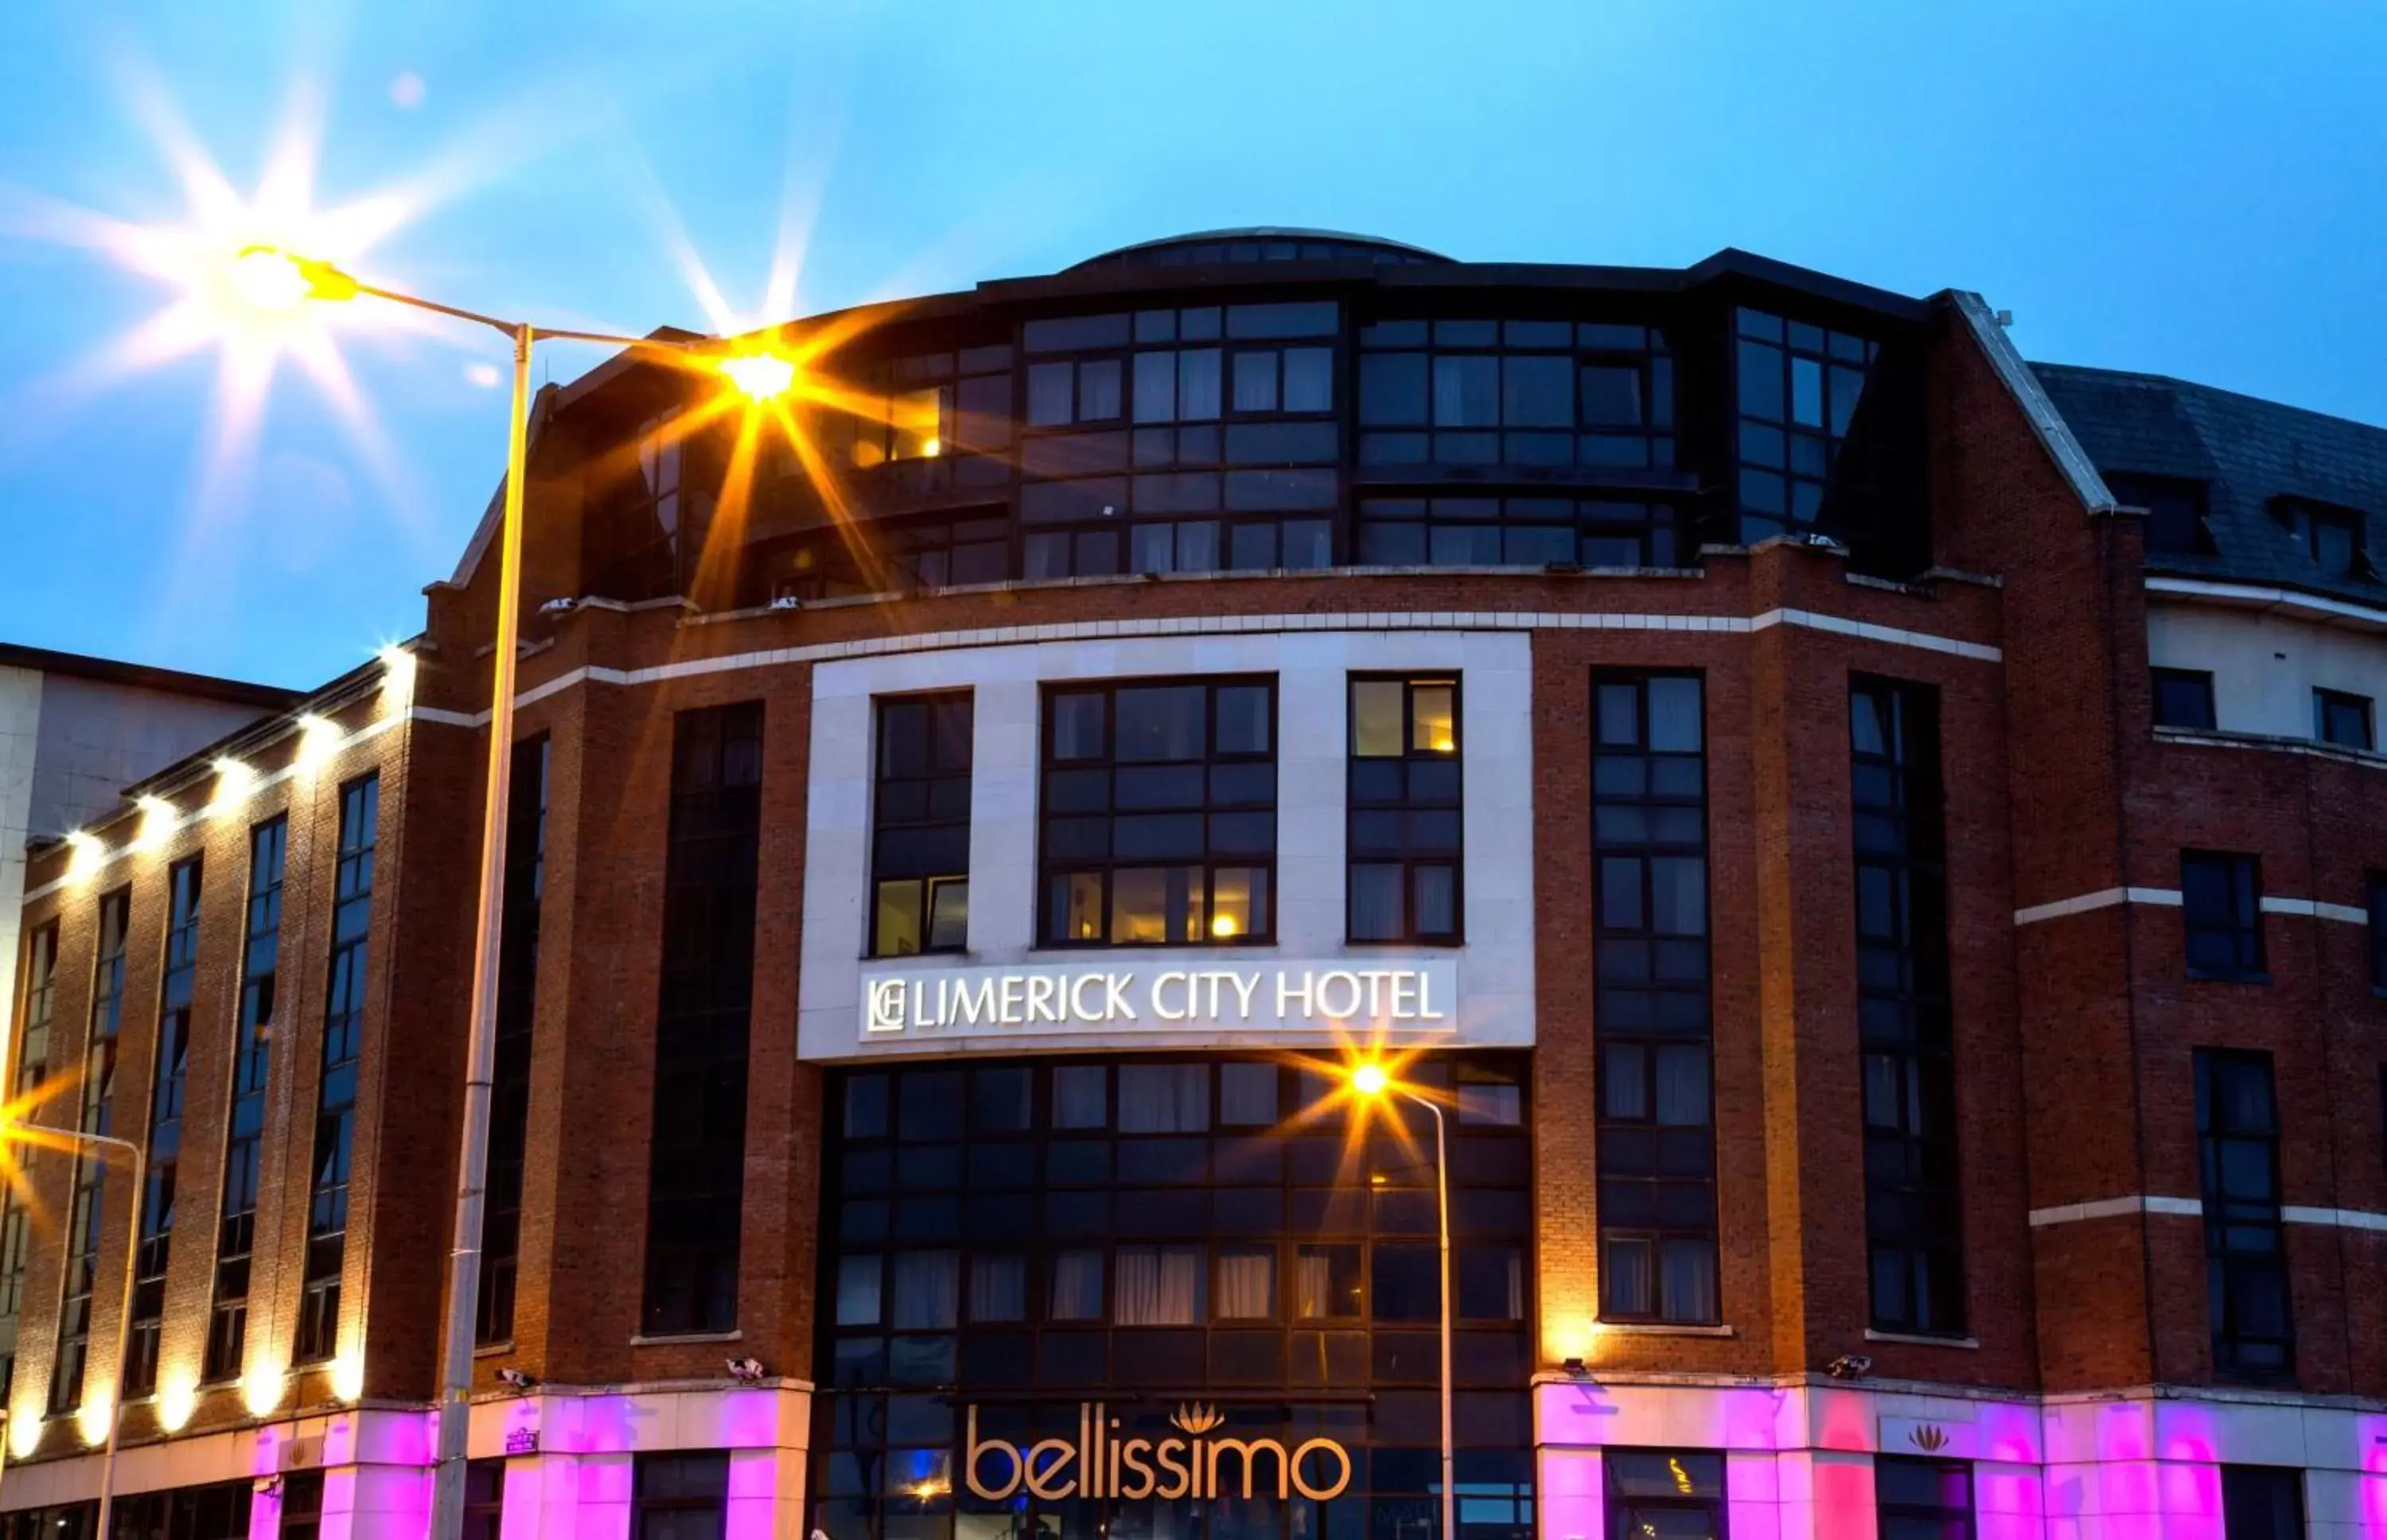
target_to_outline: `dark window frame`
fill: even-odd
[[[974,795],[975,692],[966,689],[878,697],[873,702],[871,838],[866,954],[868,958],[962,953],[967,951],[968,852]],[[891,883],[916,884],[915,928],[918,944],[909,951],[889,950],[882,930],[886,887]],[[916,838],[958,832],[960,865],[890,858],[888,845]],[[899,713],[921,714],[919,729],[926,760],[916,771],[890,773],[889,763]],[[939,895],[956,887],[962,892],[963,933],[941,945],[936,940],[935,918]],[[916,788],[919,811],[912,815],[890,815],[890,802]],[[951,798],[958,786],[959,812],[954,812]],[[957,734],[959,755],[952,757]]]
[[[2296,1468],[2225,1463],[2219,1470],[2223,1525],[2227,1540],[2302,1540],[2308,1533],[2304,1471]]]
[[[81,1406],[87,1367],[99,1255],[105,1230],[106,1171],[100,1160],[77,1156],[61,1272],[61,1295],[47,1408],[51,1416],[71,1415]],[[131,922],[131,889],[128,884],[98,897],[89,1033],[80,1089],[79,1130],[104,1136],[111,1132],[126,955]]]
[[[2268,982],[2264,932],[2260,857],[2247,853],[2185,848],[2180,854],[2184,954],[2190,978],[2207,981]],[[2228,914],[2200,915],[2197,894],[2205,884],[2192,880],[2192,873],[2201,865],[2216,866],[2225,884]],[[2206,955],[2199,962],[2201,948]]]
[[[1452,672],[1354,673],[1345,676],[1346,741],[1345,942],[1353,946],[1464,946],[1466,935],[1465,835],[1465,727],[1463,675]],[[1446,852],[1405,839],[1395,848],[1360,853],[1357,833],[1361,817],[1372,813],[1403,814],[1417,812],[1450,814],[1458,832]],[[1398,866],[1402,890],[1402,923],[1396,935],[1359,937],[1356,926],[1358,873],[1362,866]],[[1395,685],[1401,688],[1400,752],[1395,755],[1360,755],[1358,692],[1365,685]],[[1428,687],[1449,690],[1452,747],[1447,751],[1418,746],[1418,691]],[[1419,867],[1445,867],[1449,871],[1451,928],[1431,933],[1420,928]],[[1368,797],[1362,786],[1366,764],[1394,762],[1402,766],[1403,792],[1397,797]],[[1450,764],[1453,783],[1448,796],[1419,798],[1412,766]]]
[[[1863,1084],[1871,1323],[1876,1331],[1963,1339],[1969,1320],[1953,1027],[1939,692],[1926,684],[1852,674],[1850,688],[1855,942],[1859,978],[1859,1041]]]
[[[1661,1494],[1636,1494],[1624,1491],[1622,1462],[1604,1461],[1603,1481],[1609,1540],[1639,1540],[1648,1530],[1646,1523],[1636,1526],[1642,1514],[1653,1512],[1683,1512],[1704,1515],[1716,1540],[1730,1540],[1730,1461],[1722,1450],[1609,1445],[1612,1452],[1628,1459],[1665,1457],[1677,1491]],[[1696,1482],[1685,1461],[1712,1462],[1717,1483],[1712,1495],[1693,1492]]]
[[[1585,496],[1547,489],[1532,495],[1413,493],[1363,495],[1356,503],[1351,562],[1359,566],[1505,566],[1529,570],[1578,567],[1587,570],[1681,570],[1693,564],[1698,545],[1691,510],[1653,493],[1638,500],[1627,495]],[[1629,561],[1620,559],[1628,541],[1634,548]],[[1480,543],[1497,550],[1467,549]]]
[[[2207,1272],[2210,1343],[2215,1372],[2222,1380],[2259,1383],[2289,1383],[2296,1373],[2292,1282],[2286,1255],[2282,1193],[2281,1136],[2273,1057],[2267,1051],[2196,1048],[2192,1055],[2200,1180]],[[2242,1319],[2247,1294],[2262,1284],[2276,1292],[2280,1330],[2262,1332]],[[2224,1081],[2238,1077],[2260,1081],[2261,1114],[2251,1121],[2235,1118]],[[2253,1174],[2260,1177],[2261,1193],[2231,1193],[2229,1182]]]
[[[1165,950],[1196,947],[1248,948],[1273,945],[1277,935],[1277,871],[1282,829],[1276,825],[1282,742],[1280,681],[1274,674],[1219,674],[1045,683],[1039,693],[1037,941],[1041,949],[1075,951]],[[1165,766],[1198,766],[1205,785],[1200,807],[1167,809],[1204,820],[1203,854],[1185,858],[1121,858],[1116,852],[1120,819],[1159,810],[1120,808],[1119,773]],[[1118,753],[1119,694],[1145,688],[1202,688],[1204,749],[1198,760],[1122,760]],[[1113,940],[1119,924],[1118,875],[1124,871],[1201,871],[1200,934],[1179,940],[1132,941]],[[1269,746],[1265,752],[1221,752],[1218,746],[1220,690],[1265,688]],[[1218,934],[1218,875],[1226,869],[1257,871],[1263,887],[1266,924]],[[1102,752],[1063,760],[1056,752],[1059,700],[1095,696],[1103,700]],[[1056,882],[1089,875],[1101,878],[1103,909],[1101,933],[1094,937],[1067,937],[1056,922]],[[1266,854],[1240,854],[1213,849],[1213,820],[1223,814],[1254,814],[1266,812],[1271,827]],[[1108,821],[1105,857],[1056,857],[1052,852],[1054,825],[1061,820],[1093,820]],[[1058,776],[1106,775],[1105,812],[1055,811],[1052,792]],[[1216,789],[1220,769],[1262,764],[1270,772],[1266,802],[1222,801]]]
[[[200,918],[205,879],[204,855],[197,852],[171,864],[168,869],[169,916],[162,950],[158,1025],[153,1054],[146,1163],[141,1207],[122,1393],[129,1399],[155,1394],[162,1339],[167,1276],[170,1261],[182,1126],[186,1100]]]
[[[2272,518],[2283,527],[2330,579],[2360,583],[2375,579],[2367,549],[2367,519],[2361,510],[2304,497],[2283,496],[2271,500]]]
[[[2157,666],[2152,669],[2150,700],[2153,723],[2155,726],[2190,730],[2212,731],[2217,729],[2217,712],[2212,671]],[[2200,708],[2189,713],[2199,720],[2178,720],[2166,711],[2166,686],[2175,690],[2191,692]]]
[[[301,1366],[330,1361],[338,1352],[359,1082],[371,975],[371,942],[379,821],[379,772],[373,771],[341,785],[335,872],[306,1244],[293,1361]]]
[[[2145,511],[2144,549],[2149,556],[2211,555],[2216,550],[2209,529],[2210,485],[2205,479],[2164,473],[2100,470],[2116,502]]]
[[[1927,1534],[1948,1540],[1960,1535],[1968,1540],[1977,1534],[1977,1494],[1974,1471],[1971,1461],[1879,1453],[1875,1459],[1876,1525],[1881,1534]],[[1927,1475],[1939,1483],[1960,1474],[1964,1483],[1963,1503],[1929,1502],[1892,1498],[1888,1493],[1883,1475],[1902,1471]],[[1891,1525],[1901,1521],[1915,1527],[1893,1530]]]
[[[1633,476],[1670,471],[1677,462],[1679,375],[1666,325],[1559,318],[1456,319],[1374,316],[1359,326],[1352,415],[1361,465],[1475,465],[1576,466]],[[1638,422],[1628,423],[1593,411],[1585,379],[1594,372],[1633,373]],[[1556,400],[1528,410],[1523,375],[1528,365],[1563,363],[1566,403],[1563,414],[1548,414]],[[1467,384],[1463,375],[1478,372],[1488,379],[1484,421],[1444,414]],[[1414,385],[1418,405],[1413,411],[1392,393],[1407,395]]]
[[[2365,752],[2375,751],[2377,742],[2375,728],[2375,700],[2369,696],[2317,687],[2312,691],[2314,713],[2314,737],[2317,741],[2336,747]]]

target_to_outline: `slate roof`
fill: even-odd
[[[2196,479],[2207,483],[2206,524],[2216,549],[2211,554],[2149,553],[2150,571],[2294,587],[2374,605],[2387,603],[2387,583],[2330,576],[2272,514],[2273,499],[2295,496],[2359,511],[2365,515],[2364,549],[2375,572],[2387,561],[2387,429],[2166,377],[2036,362],[2030,366],[2101,473],[2138,473]]]

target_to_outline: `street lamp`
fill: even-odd
[[[445,1332],[432,1540],[453,1540],[461,1534],[469,1399],[472,1384],[494,1054],[503,868],[510,791],[531,350],[537,339],[584,341],[704,359],[755,403],[777,398],[795,385],[795,360],[763,349],[715,356],[710,345],[541,327],[512,322],[366,284],[331,264],[265,246],[250,246],[237,254],[229,278],[235,292],[260,309],[285,310],[310,300],[343,301],[363,296],[486,326],[507,335],[512,345],[513,378],[502,524],[490,737],[473,977],[469,1062]]]
[[[1457,1540],[1454,1470],[1452,1255],[1445,1115],[1436,1103],[1398,1079],[1380,1062],[1370,1057],[1351,1067],[1346,1079],[1355,1098],[1374,1102],[1396,1096],[1430,1112],[1434,1124],[1440,1267],[1440,1381],[1441,1540]]]
[[[145,1197],[145,1156],[140,1145],[121,1138],[78,1130],[43,1126],[36,1132],[12,1120],[0,1125],[0,1142],[50,1147],[71,1147],[98,1154],[114,1150],[130,1157],[133,1176],[133,1202],[128,1205],[129,1223],[107,1433],[100,1473],[96,1534],[107,1536],[112,1508],[113,1475],[119,1443],[136,1265]]]

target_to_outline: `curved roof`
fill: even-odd
[[[1173,266],[1246,261],[1360,260],[1395,264],[1446,263],[1454,259],[1415,246],[1365,234],[1307,228],[1259,226],[1201,232],[1159,238],[1106,251],[1072,265],[1067,271],[1099,266]]]

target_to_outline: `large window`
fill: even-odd
[[[336,871],[303,1284],[295,1357],[300,1364],[326,1360],[337,1352],[359,1073],[366,1002],[378,817],[378,776],[370,775],[341,788]]]
[[[967,940],[968,873],[974,712],[968,692],[879,700],[873,805],[871,955],[881,957],[964,950]]]
[[[1044,693],[1042,848],[1042,940],[1048,946],[1171,945],[1268,941],[1272,936],[1276,829],[1275,683],[1267,677],[1051,688]]]
[[[2107,488],[2121,505],[2147,510],[2145,549],[2149,554],[2209,554],[2215,548],[2207,526],[2208,487],[2204,480],[2153,474],[2102,471]]]
[[[1735,354],[1737,495],[1740,537],[1747,544],[1785,533],[1820,533],[1849,544],[1862,564],[1927,560],[1914,461],[1921,427],[1913,418],[1915,393],[1886,375],[1885,349],[1879,340],[1749,309],[1736,310]]]
[[[663,919],[664,939],[657,1025],[642,1332],[650,1336],[727,1332],[736,1325],[761,813],[764,709],[758,701],[680,712],[676,718]]]
[[[2229,1379],[2282,1381],[2293,1374],[2293,1336],[2283,1231],[2279,1157],[2280,1131],[2269,1054],[2200,1048],[2194,1054],[2195,1102],[2207,1263],[2209,1321],[2216,1372]]]
[[[55,1010],[59,922],[53,920],[30,931],[25,938],[14,1063],[6,1067],[11,1096],[23,1098],[41,1085],[46,1076],[49,1036]],[[16,1344],[32,1242],[31,1211],[11,1187],[0,1199],[0,1401],[4,1401],[13,1382]]]
[[[1673,362],[1664,333],[1640,325],[1550,320],[1384,320],[1361,329],[1359,461],[1370,466],[1417,464],[1595,467],[1625,472],[1671,467],[1674,461]]]
[[[1337,1439],[1353,1453],[1351,1489],[1328,1506],[1222,1503],[1213,1510],[1246,1540],[1431,1534],[1439,1474],[1440,1303],[1433,1128],[1423,1113],[1374,1111],[1356,1129],[1333,1078],[1274,1059],[1151,1057],[915,1065],[832,1075],[821,1268],[813,1524],[835,1535],[897,1533],[920,1540],[979,1540],[1003,1533],[1161,1533],[1150,1504],[1035,1500],[1024,1515],[968,1495],[958,1450],[972,1407],[980,1440],[1075,1436],[1081,1400],[1103,1400],[1125,1438],[1170,1436],[1169,1414],[1197,1401],[1227,1420],[1219,1436]],[[1446,1099],[1455,1237],[1452,1378],[1458,1477],[1475,1540],[1530,1540],[1531,1202],[1525,1055],[1487,1054],[1412,1060],[1407,1074]]]
[[[1674,506],[1661,502],[1537,495],[1501,498],[1492,496],[1365,498],[1359,501],[1354,560],[1359,565],[1504,566],[1610,568],[1674,567],[1683,563],[1690,549]]]
[[[1885,1456],[1875,1460],[1878,1540],[1970,1540],[1975,1533],[1971,1467],[1968,1462]]]
[[[1938,692],[1926,686],[1862,676],[1851,683],[1850,711],[1860,1048],[1863,1063],[1870,1298],[1873,1326],[1894,1332],[1962,1335],[1966,1320],[1951,1013],[1944,827]]]
[[[169,867],[168,881],[170,911],[161,979],[158,1026],[152,1080],[145,1180],[136,1255],[124,1394],[136,1396],[155,1392],[175,1211],[181,1130],[185,1100],[192,1012],[195,998],[202,876],[202,858],[194,855]]]
[[[2214,680],[2211,671],[2157,667],[2152,671],[2153,718],[2155,726],[2207,730],[2216,727]]]
[[[278,949],[287,839],[287,818],[279,816],[251,827],[238,1024],[232,1063],[233,1090],[228,1119],[212,1303],[202,1374],[208,1382],[235,1379],[242,1370],[266,1107],[277,1013]]]
[[[1340,433],[1334,415],[1338,307],[1330,301],[1202,307],[1029,321],[1022,332],[1027,358],[1025,434],[1019,448],[1023,575],[1030,579],[1130,573],[1320,567],[1330,564]]]
[[[103,1209],[105,1168],[98,1160],[78,1156],[68,1223],[61,1300],[48,1407],[53,1415],[73,1412],[81,1404],[91,1332],[99,1254],[106,1220]],[[105,1135],[111,1133],[114,1079],[118,1067],[118,1034],[120,1027],[130,912],[130,888],[103,895],[97,904],[97,933],[88,1042],[82,1077],[77,1127],[85,1134]]]
[[[1712,1324],[1720,1319],[1717,1266],[1702,685],[1693,675],[1603,675],[1594,680],[1595,1029],[1598,1051],[1598,1218],[1602,1319]]]
[[[2293,1468],[2225,1464],[2221,1470],[2224,1540],[2302,1540],[2306,1532],[2302,1471]]]
[[[1642,1540],[1652,1535],[1667,1540],[1725,1540],[1729,1534],[1725,1489],[1725,1463],[1723,1454],[1704,1451],[1672,1451],[1610,1446],[1601,1453],[1610,1540]]]
[[[528,1131],[531,1058],[535,1029],[550,741],[543,733],[517,746],[512,760],[496,1017],[482,1256],[476,1315],[476,1341],[486,1344],[512,1338],[521,1241],[522,1198]]]
[[[1347,935],[1354,942],[1423,942],[1456,944],[1461,937],[1462,802],[1458,679],[1445,676],[1420,678],[1355,678],[1350,681],[1347,835]]]
[[[2192,978],[2258,981],[2267,977],[2261,919],[2259,863],[2254,855],[2185,850],[2180,857],[2185,952],[2189,974]]]

